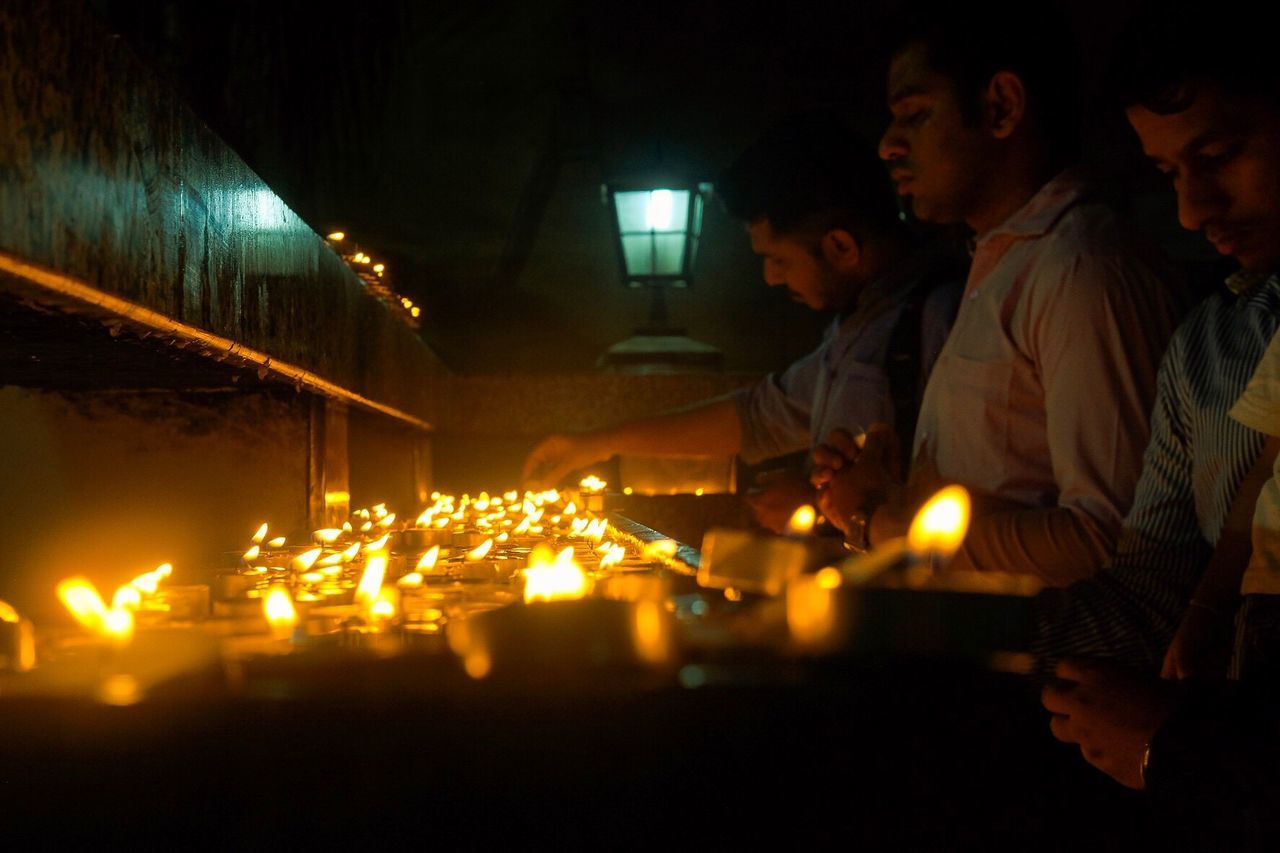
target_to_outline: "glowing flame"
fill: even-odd
[[[398,610],[398,592],[394,589],[387,588],[380,590],[376,599],[369,605],[369,615],[373,620],[384,622],[394,619]]]
[[[530,565],[523,572],[525,580],[524,597],[525,602],[579,599],[587,594],[587,575],[574,559],[572,546],[555,555],[545,544],[540,544],[530,553]]]
[[[340,242],[345,239],[345,233],[341,231],[336,231],[329,234],[327,238],[328,240],[336,242]]]
[[[805,536],[811,533],[816,521],[816,513],[813,506],[806,504],[797,508],[788,522],[786,532],[790,535]]]
[[[16,623],[20,621],[19,613],[7,602],[0,600],[0,621],[11,623]]]
[[[645,543],[642,550],[643,557],[648,560],[668,560],[674,558],[678,550],[678,543],[670,539],[664,539],[651,542]]]
[[[607,531],[607,520],[603,518],[598,518],[590,522],[583,533],[584,538],[599,543],[602,541]]]
[[[572,516],[577,513],[577,508],[574,502],[570,501],[565,507],[563,511],[563,515]]]
[[[251,563],[258,558],[261,550],[259,545],[253,544],[242,556],[242,560],[246,563]]]
[[[468,561],[477,561],[481,560],[489,553],[492,548],[494,543],[491,537],[467,553],[465,559]]]
[[[821,569],[815,575],[814,581],[819,588],[827,590],[832,590],[841,586],[843,582],[843,574],[837,567],[829,566]]]
[[[371,606],[377,599],[384,580],[387,564],[387,556],[378,554],[369,557],[355,593],[355,598],[367,607]]]
[[[440,550],[439,546],[434,546],[425,552],[419,560],[416,566],[417,571],[424,571],[428,572],[436,566],[438,560]]]
[[[131,585],[123,585],[118,587],[113,597],[112,606],[113,609],[126,609],[135,610],[139,608],[141,604],[141,594],[137,588]]]
[[[948,486],[938,492],[919,510],[909,529],[907,537],[908,548],[917,555],[936,554],[947,558],[958,549],[967,531],[971,506],[968,492],[962,486]]]
[[[585,530],[590,523],[590,520],[586,518],[576,518],[571,521],[570,528],[570,536],[573,537],[580,536]]]
[[[435,508],[428,508],[421,513],[416,520],[415,526],[419,528],[424,528],[429,526],[434,516],[435,512]]]
[[[133,618],[131,612],[120,607],[108,611],[93,583],[82,577],[73,577],[59,582],[56,593],[74,617],[81,625],[94,633],[121,643],[127,642],[133,633]]]
[[[443,529],[449,525],[451,519],[448,517],[443,517],[445,518],[440,518],[433,521],[432,526],[438,529]]]
[[[507,542],[510,538],[510,534],[504,531],[497,536],[495,541],[499,543],[503,543]]]
[[[608,484],[595,475],[589,475],[580,481],[579,485],[582,490],[592,493],[602,492]]]
[[[342,535],[343,531],[339,528],[324,528],[313,531],[313,536],[316,542],[326,544],[330,544],[337,540]]]
[[[280,536],[269,540],[268,545],[270,548],[277,549],[283,547],[286,542],[286,536]]]
[[[273,629],[285,629],[290,630],[298,623],[298,616],[292,600],[287,589],[279,584],[271,588],[264,600],[264,613],[268,623]]]
[[[349,562],[355,558],[359,553],[362,546],[359,542],[353,543],[340,553],[342,563]]]
[[[626,551],[625,547],[615,544],[610,544],[605,553],[600,556],[599,569],[605,569],[621,563],[626,555]]]
[[[135,624],[133,612],[129,610],[114,608],[106,612],[103,627],[102,634],[120,645],[126,644],[133,636]]]
[[[320,556],[322,552],[322,548],[313,548],[295,557],[290,563],[291,567],[297,571],[302,572],[309,571]]]
[[[397,580],[397,586],[404,588],[417,588],[422,586],[424,582],[424,575],[418,571],[414,571],[403,576]]]
[[[343,552],[335,552],[318,559],[313,566],[322,567],[326,567],[340,565],[343,561]]]
[[[255,545],[260,545],[264,540],[268,531],[268,524],[264,521],[260,526],[250,541]]]
[[[364,546],[364,550],[367,552],[375,552],[385,550],[389,541],[390,535],[389,533],[384,535],[380,538],[371,542]]]
[[[388,529],[394,522],[396,518],[396,513],[388,513],[377,522],[377,524],[384,529]]]
[[[514,490],[503,493],[502,498],[507,503],[511,503],[515,501],[519,498],[518,492]]]

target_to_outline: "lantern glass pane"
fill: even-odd
[[[655,276],[674,276],[683,274],[684,249],[686,238],[683,233],[669,234],[642,233],[622,236],[622,243],[628,277]]]
[[[654,231],[665,233],[686,231],[689,220],[691,193],[687,190],[675,190],[658,189],[639,191],[622,191],[614,193],[614,201],[617,213],[620,231],[623,235]]]

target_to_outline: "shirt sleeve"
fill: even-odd
[[[1035,603],[1037,633],[1033,646],[1044,672],[1050,672],[1056,659],[1069,655],[1094,655],[1113,658],[1143,670],[1157,671],[1211,548],[1201,534],[1195,502],[1190,415],[1186,396],[1184,351],[1176,335],[1160,369],[1152,423],[1152,438],[1145,451],[1142,474],[1110,568],[1065,589],[1042,590]]]
[[[733,392],[729,397],[736,404],[742,428],[741,458],[749,464],[810,448],[810,426],[815,388],[822,362],[822,356],[828,344],[824,342],[818,349],[793,364],[783,372],[770,374],[755,385]]]
[[[1271,341],[1243,393],[1229,413],[1234,420],[1260,433],[1273,436],[1280,435],[1280,336],[1275,336]]]
[[[960,567],[984,570],[1017,568],[1034,573],[1051,585],[1062,586],[1093,574],[1112,556],[1121,527],[1132,501],[1149,437],[1149,410],[1155,394],[1157,367],[1175,324],[1174,301],[1168,287],[1149,268],[1116,255],[1079,252],[1064,258],[1045,258],[1050,267],[1036,269],[1037,287],[1026,297],[1034,300],[1023,337],[1036,364],[1043,393],[1048,448],[1058,494],[1057,507],[999,512],[975,519],[958,558]]]

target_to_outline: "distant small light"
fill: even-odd
[[[693,603],[690,607],[692,613],[697,616],[702,616],[706,614],[708,610],[708,606],[706,601],[699,599]]]
[[[420,308],[415,306],[410,309],[411,315],[415,318],[420,317]]]
[[[706,672],[701,666],[693,665],[686,665],[679,670],[678,679],[682,686],[689,689],[693,689],[701,687],[705,685],[707,681]]]
[[[704,495],[704,489],[701,487],[699,487],[695,489],[695,494],[696,496],[700,496]]]
[[[385,265],[381,263],[373,265],[373,270],[378,273],[382,273],[385,269]]]
[[[345,239],[345,233],[341,231],[335,231],[328,235],[327,239],[331,241],[339,242]]]
[[[626,495],[633,495],[633,488],[628,486],[629,487],[624,487],[623,492]]]
[[[724,589],[724,595],[726,599],[732,602],[740,602],[743,596],[741,591],[732,587]]]

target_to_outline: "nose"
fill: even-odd
[[[1180,224],[1185,228],[1193,231],[1202,230],[1216,217],[1226,211],[1228,199],[1217,182],[1210,177],[1189,174],[1182,177],[1177,186],[1178,216]]]
[[[891,121],[879,141],[878,152],[881,159],[891,163],[906,156],[908,149],[905,138]]]

